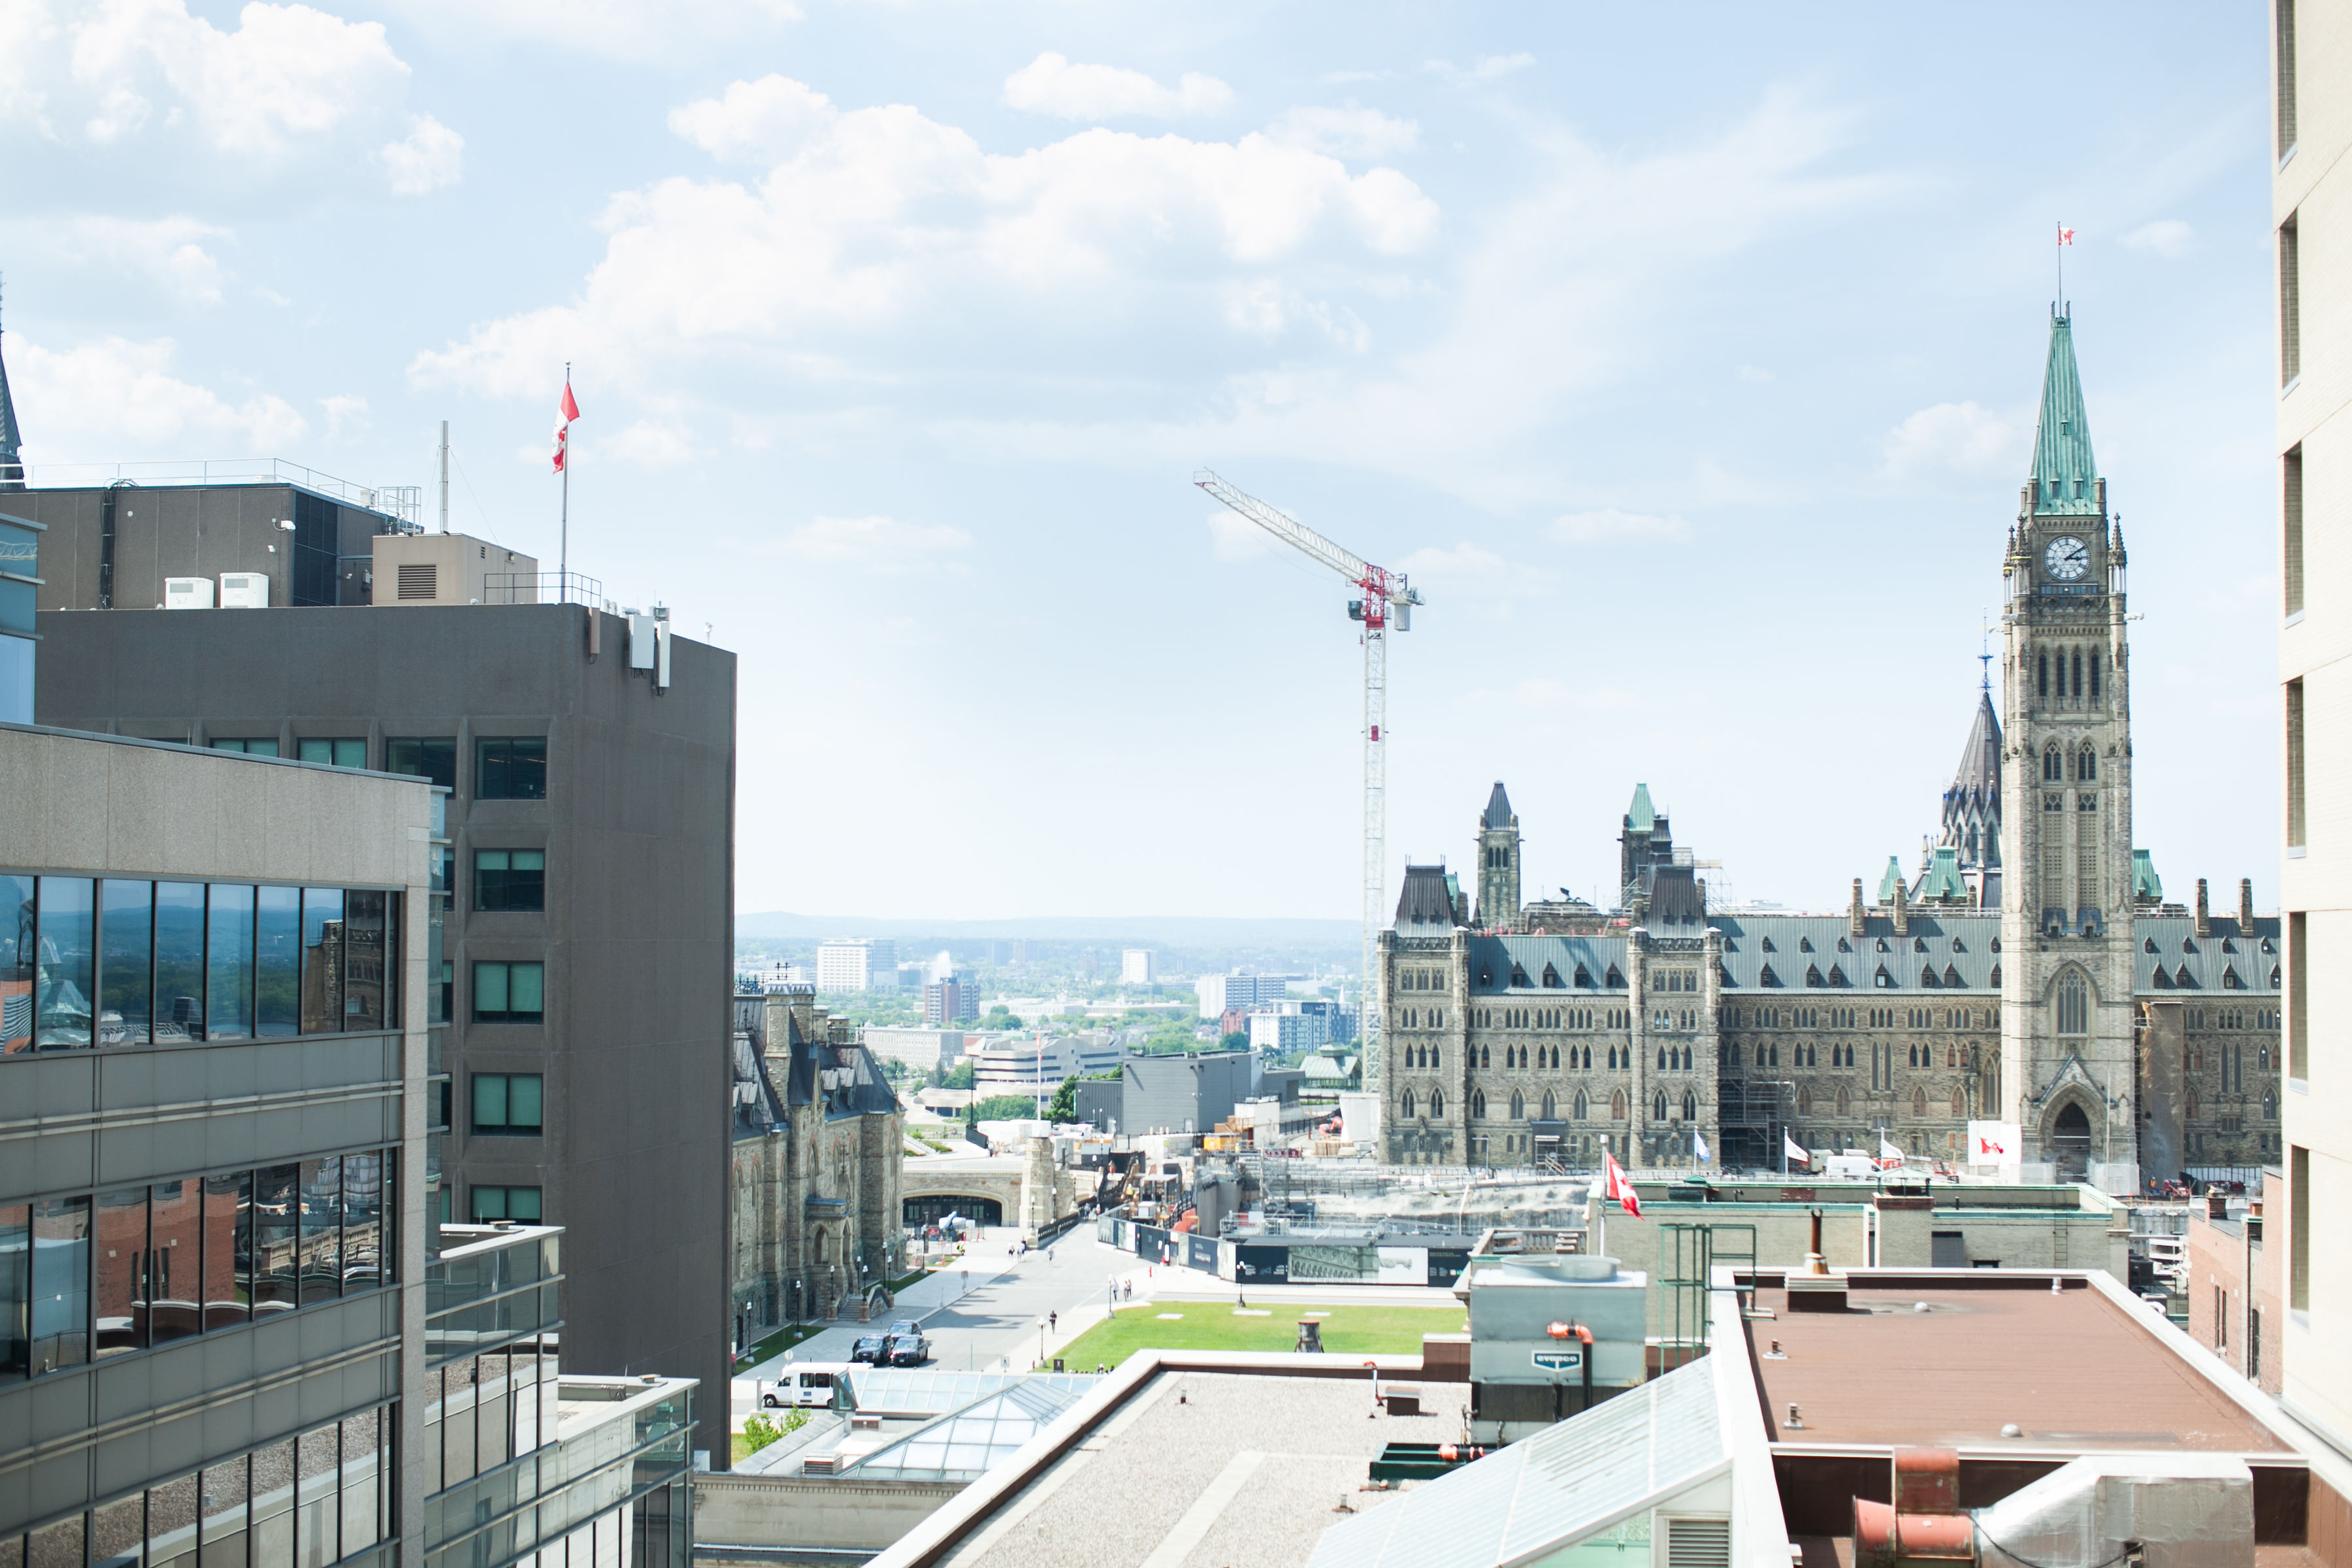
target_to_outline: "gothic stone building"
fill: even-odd
[[[1380,1070],[1388,1157],[1403,1163],[1596,1164],[1604,1143],[1628,1166],[1693,1165],[1701,1142],[1721,1166],[1777,1166],[1785,1134],[1808,1149],[1875,1151],[1882,1137],[1913,1156],[1959,1163],[1970,1119],[2018,1122],[2027,1179],[2081,1179],[2118,1193],[2193,1167],[2256,1165],[2278,1155],[2279,952],[2276,917],[2256,917],[2245,881],[2235,917],[2211,915],[2201,880],[2194,910],[2166,902],[2148,854],[2132,847],[2126,553],[2092,456],[2069,320],[2054,318],[2032,468],[2004,553],[2003,729],[1988,680],[1934,841],[1915,878],[1892,866],[1868,906],[1860,879],[1842,915],[1758,915],[1709,910],[1706,884],[1641,785],[1622,824],[1620,893],[1611,910],[1572,899],[1522,900],[1519,823],[1499,782],[1478,822],[1475,911],[1442,866],[1408,866],[1393,928],[1382,933],[1375,1003],[1385,1021]]]

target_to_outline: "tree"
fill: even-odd
[[[1235,1031],[1224,1034],[1220,1039],[1218,1048],[1222,1050],[1247,1050],[1251,1044],[1250,1037],[1246,1033]]]
[[[1074,1122],[1078,1119],[1076,1105],[1077,1077],[1072,1076],[1062,1082],[1049,1104],[1046,1113],[1047,1120],[1057,1124]]]
[[[943,1087],[952,1089],[971,1089],[974,1086],[974,1068],[972,1063],[967,1060],[959,1062],[944,1075]]]
[[[1038,1116],[1037,1104],[1033,1097],[1019,1095],[996,1095],[973,1102],[970,1118],[972,1121],[1035,1120]]]

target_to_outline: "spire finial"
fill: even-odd
[[[1980,611],[1980,651],[1979,657],[1982,666],[1981,679],[1981,690],[1989,695],[1990,689],[1990,664],[1992,657],[1990,652],[1989,644],[1990,627],[1988,606]]]

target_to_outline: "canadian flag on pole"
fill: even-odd
[[[1640,1202],[1633,1184],[1611,1154],[1604,1151],[1605,1196],[1618,1201],[1625,1213],[1636,1218],[1641,1215]]]
[[[565,470],[568,442],[568,426],[571,422],[580,417],[580,413],[567,378],[559,405],[559,421],[554,431],[551,472],[560,473]]]
[[[2072,247],[2074,237],[2074,230],[2062,224],[2057,226],[2057,245],[2063,247]]]

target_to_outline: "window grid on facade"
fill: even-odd
[[[2284,613],[2291,617],[2305,612],[2304,452],[2300,443],[2282,458],[2282,524]]]
[[[2289,1306],[2293,1310],[2310,1310],[2311,1247],[2310,1155],[2308,1148],[2294,1146],[2290,1149],[2289,1171],[2291,1241],[2289,1261]]]
[[[2301,911],[2290,911],[2287,917],[2287,967],[2286,1030],[2287,1074],[2290,1079],[2308,1081],[2308,1060],[2309,1030],[2307,915]]]
[[[2277,232],[2281,374],[2283,385],[2293,384],[2300,376],[2299,226],[2297,219],[2291,216]]]
[[[539,1134],[543,1125],[543,1076],[539,1074],[476,1072],[472,1076],[472,1121],[474,1131],[479,1133]]]
[[[2274,126],[2276,159],[2282,165],[2297,145],[2296,59],[2295,9],[2297,0],[2273,0],[2275,63],[2274,68]]]

